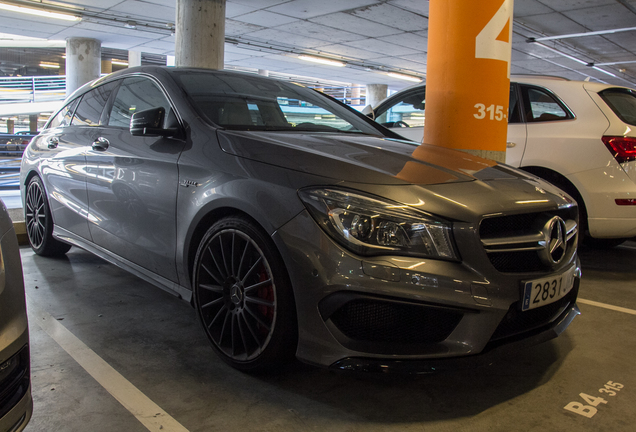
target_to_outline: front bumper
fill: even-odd
[[[489,343],[482,353],[474,355],[441,359],[397,360],[392,358],[382,359],[356,358],[347,358],[332,364],[329,368],[349,371],[416,374],[435,373],[450,370],[458,370],[471,369],[486,366],[498,357],[511,352],[516,352],[521,349],[546,342],[559,336],[569,325],[576,316],[581,313],[576,303],[570,303],[559,317],[550,323],[526,334],[521,338],[511,339],[506,341]]]
[[[564,330],[578,312],[575,303],[580,277],[579,264],[575,254],[565,266],[577,266],[574,287],[566,297],[552,304],[526,312],[516,311],[522,297],[522,281],[538,277],[530,274],[513,275],[500,273],[491,266],[483,272],[465,263],[409,257],[358,257],[339,246],[324,233],[307,213],[303,212],[275,233],[273,237],[286,264],[294,290],[299,328],[297,358],[311,364],[342,369],[383,370],[390,363],[393,369],[428,371],[456,363],[461,357],[472,358],[511,343],[535,343],[554,337]],[[467,262],[489,262],[480,248],[479,258]],[[458,238],[458,242],[466,243],[466,239]]]

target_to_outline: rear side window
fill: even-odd
[[[170,104],[163,92],[152,80],[144,77],[133,77],[124,79],[119,89],[111,110],[108,122],[109,126],[129,128],[132,114],[149,109],[161,107],[165,109],[165,116],[164,125],[168,122],[174,122],[175,116]]]
[[[522,91],[525,101],[524,105],[527,122],[540,122],[564,120],[575,118],[574,116],[556,96],[549,91],[543,88],[527,86],[521,86]]]
[[[626,89],[620,89],[608,89],[598,93],[601,97],[617,116],[624,122],[630,125],[636,125],[636,92]]]
[[[96,126],[100,124],[102,112],[115,85],[115,83],[109,83],[93,89],[85,94],[82,98],[76,110],[72,123],[75,126]]]
[[[79,101],[79,98],[76,98],[60,110],[55,117],[51,119],[49,123],[47,128],[51,128],[64,127],[70,125],[76,107]]]

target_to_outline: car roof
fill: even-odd
[[[595,92],[599,92],[608,88],[623,88],[633,90],[633,88],[603,83],[581,80],[571,80],[565,77],[546,75],[524,74],[515,74],[510,77],[511,82],[528,84],[532,84],[549,88],[553,87],[558,88],[564,88],[583,87],[588,90]],[[398,94],[412,90],[426,87],[426,83],[419,83],[404,88],[382,100],[373,108],[375,109],[384,104],[384,102]]]

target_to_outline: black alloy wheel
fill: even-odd
[[[57,256],[65,254],[71,247],[71,245],[60,241],[52,237],[53,227],[53,222],[48,202],[42,180],[37,176],[33,176],[29,182],[27,187],[25,201],[25,220],[27,235],[30,245],[35,253],[42,256]]]
[[[220,220],[209,229],[200,244],[195,260],[193,282],[195,303],[198,314],[214,349],[225,362],[240,370],[249,371],[270,370],[293,357],[297,341],[297,325],[292,291],[282,260],[270,239],[250,221],[241,217],[229,217]]]

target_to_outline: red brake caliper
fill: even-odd
[[[258,297],[262,299],[274,303],[274,293],[272,283],[265,285],[258,288]],[[258,309],[262,316],[266,318],[268,323],[272,323],[274,318],[274,307],[271,307],[263,305],[259,305]],[[268,274],[264,266],[262,266],[259,275],[259,282],[265,281],[269,279]],[[260,331],[265,334],[269,331],[261,326],[259,326]]]

